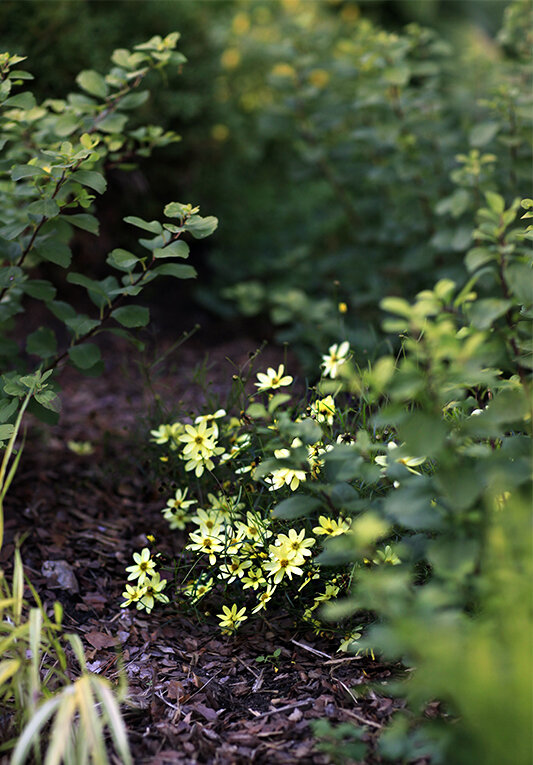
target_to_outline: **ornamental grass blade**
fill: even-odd
[[[0,696],[2,695],[3,691],[8,689],[1,688],[19,669],[21,664],[20,660],[16,659],[9,659],[0,662]]]
[[[83,676],[76,681],[76,694],[80,716],[80,722],[78,734],[81,739],[86,738],[88,743],[91,757],[95,765],[108,765],[108,759],[106,753],[102,722],[97,710],[95,699],[92,692],[89,674]]]
[[[55,696],[40,706],[30,721],[24,728],[18,740],[9,765],[22,765],[25,763],[29,753],[34,744],[39,742],[41,731],[55,712],[62,700],[61,696]]]
[[[110,730],[115,746],[117,752],[125,765],[132,765],[132,761],[129,746],[126,729],[117,701],[112,691],[105,680],[94,675],[91,679],[94,689],[102,704],[102,715]]]
[[[57,711],[51,732],[45,760],[45,765],[58,765],[65,760],[65,755],[69,742],[72,737],[74,722],[74,718],[77,708],[77,702],[74,686],[70,686],[65,689],[61,695],[61,702]]]
[[[21,617],[23,604],[24,580],[24,574],[22,561],[19,548],[16,548],[14,556],[14,564],[13,577],[12,592],[15,603],[13,609],[13,618],[15,625],[19,626]]]
[[[81,669],[85,672],[87,671],[85,655],[83,645],[78,635],[72,634],[67,634],[66,637],[70,644],[75,655],[77,659]]]

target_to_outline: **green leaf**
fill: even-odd
[[[122,133],[125,125],[128,119],[129,118],[125,115],[115,112],[108,115],[98,122],[98,130],[107,133]]]
[[[505,279],[513,294],[522,305],[529,306],[533,303],[533,269],[528,265],[524,263],[513,263],[505,268]]]
[[[64,268],[68,268],[72,259],[72,255],[69,247],[64,243],[55,239],[51,240],[46,240],[38,244],[35,249],[37,254],[43,259],[54,263]]]
[[[34,397],[37,402],[42,406],[47,409],[57,413],[61,411],[61,402],[59,398],[54,391],[48,389],[35,393]]]
[[[17,165],[12,169],[11,174],[12,180],[15,181],[31,177],[35,177],[43,175],[46,175],[45,171],[41,168],[34,165]]]
[[[32,214],[42,216],[48,219],[53,218],[59,214],[60,210],[59,206],[55,200],[51,199],[43,199],[30,203],[27,208],[27,211]]]
[[[79,170],[72,174],[71,179],[96,191],[100,194],[102,194],[106,191],[107,183],[103,175],[99,172],[86,170]]]
[[[9,241],[10,241],[16,238],[26,229],[28,225],[28,221],[24,221],[22,222],[17,222],[4,226],[0,230],[0,236]]]
[[[153,269],[153,274],[171,276],[181,279],[185,279],[196,278],[197,274],[196,270],[191,265],[172,263],[167,263]]]
[[[14,431],[14,426],[9,424],[2,424],[0,427],[0,441],[5,441],[9,439],[12,435]]]
[[[401,441],[405,441],[406,449],[411,457],[435,457],[441,452],[446,438],[448,434],[448,430],[444,422],[439,418],[427,413],[415,411],[409,414],[405,421],[399,427],[399,436]],[[404,448],[393,451],[391,459],[400,457],[400,450],[403,457]]]
[[[264,405],[260,403],[256,402],[251,404],[250,404],[246,410],[246,414],[253,419],[268,419],[268,413]]]
[[[57,351],[57,341],[54,333],[50,328],[40,327],[39,329],[29,335],[26,342],[26,349],[28,353],[36,355],[44,359],[54,356]]]
[[[99,326],[101,322],[98,320],[94,319],[82,314],[79,315],[75,314],[64,318],[65,325],[74,333],[76,337],[81,337]]]
[[[214,232],[218,225],[218,219],[213,216],[203,217],[195,215],[185,222],[184,228],[195,238],[199,239],[207,237]]]
[[[470,318],[473,325],[478,329],[482,330],[489,329],[496,320],[507,312],[512,305],[511,300],[506,300],[494,298],[487,298],[476,301],[472,306],[470,310]]]
[[[56,135],[60,137],[67,137],[73,134],[78,128],[80,124],[79,118],[75,114],[67,113],[59,116],[56,120],[53,127]]]
[[[158,235],[162,234],[163,228],[161,224],[157,221],[151,221],[149,222],[137,217],[133,216],[128,216],[123,219],[125,222],[142,229]]]
[[[315,497],[311,497],[307,495],[297,494],[281,502],[272,509],[272,515],[276,518],[290,520],[308,515],[321,505],[321,501]]]
[[[5,422],[15,413],[18,408],[19,403],[17,399],[13,399],[5,403],[0,407],[0,422]]]
[[[46,302],[53,300],[56,294],[56,289],[48,280],[29,280],[24,282],[22,286],[24,292],[34,298],[42,300]]]
[[[487,202],[491,210],[499,215],[504,212],[505,206],[505,202],[502,196],[498,194],[491,191],[486,191],[485,195]]]
[[[85,287],[89,291],[106,298],[107,300],[108,296],[107,293],[100,283],[87,277],[82,274],[76,272],[72,272],[67,275],[67,281],[73,284]]]
[[[107,258],[107,263],[113,267],[119,270],[128,272],[132,270],[140,260],[137,256],[123,249],[117,248],[110,252]]]
[[[120,101],[120,108],[126,110],[133,109],[137,108],[143,104],[148,100],[149,96],[149,91],[137,91],[139,92],[127,94]]]
[[[100,350],[97,345],[90,343],[84,343],[84,344],[73,346],[68,350],[68,355],[75,366],[83,370],[87,370],[97,364],[101,358]]]
[[[27,91],[26,92],[20,93],[10,97],[4,102],[3,107],[18,108],[24,110],[31,110],[36,106],[36,102],[35,98],[31,92]]]
[[[52,312],[55,317],[64,322],[66,319],[70,319],[76,316],[76,312],[74,308],[69,304],[63,301],[56,301],[54,300],[47,304],[47,308]]]
[[[270,401],[268,405],[268,413],[273,414],[277,408],[291,399],[291,395],[283,393],[279,393],[274,395]]]
[[[187,258],[189,254],[189,246],[182,240],[177,240],[164,247],[154,249],[153,256],[158,259],[177,257],[182,258]]]
[[[86,70],[81,72],[76,78],[77,83],[81,89],[87,92],[91,95],[104,98],[108,95],[108,87],[102,75],[93,70]]]
[[[76,213],[65,216],[64,220],[81,229],[97,235],[99,232],[99,222],[94,216],[86,213]]]
[[[487,263],[496,259],[496,254],[487,248],[481,247],[475,247],[468,251],[465,257],[465,264],[469,272],[471,273]]]
[[[498,133],[499,127],[498,123],[490,121],[488,122],[480,123],[472,128],[469,135],[469,141],[471,146],[478,147],[484,146],[490,142],[496,135]]]
[[[119,307],[112,312],[111,316],[123,326],[129,328],[146,326],[149,322],[149,310],[145,307],[137,305],[129,305],[124,307]]]

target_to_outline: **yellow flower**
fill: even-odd
[[[344,314],[346,314],[348,310],[348,307],[346,303],[344,302],[340,302],[338,305],[338,309],[339,313]]]
[[[248,511],[246,517],[246,523],[239,521],[237,524],[237,528],[243,530],[247,538],[253,541],[256,546],[263,546],[265,540],[272,536],[272,532],[266,526],[265,522],[257,515],[250,511]]]
[[[220,622],[219,626],[221,627],[224,634],[231,634],[239,627],[242,622],[248,618],[245,614],[246,608],[244,607],[239,610],[236,604],[232,604],[231,609],[226,606],[222,606],[223,613],[216,615]]]
[[[243,589],[251,588],[256,590],[263,585],[267,583],[260,568],[251,568],[246,572],[246,576],[242,576],[242,581]]]
[[[316,541],[313,537],[305,538],[305,529],[302,529],[299,534],[295,529],[290,529],[288,535],[284,534],[279,534],[276,538],[275,545],[279,547],[284,547],[289,550],[293,551],[296,557],[300,557],[300,562],[303,563],[305,559],[305,556],[310,556],[311,552],[309,548],[315,544]]]
[[[281,387],[290,385],[293,381],[292,376],[286,375],[284,373],[284,365],[280,364],[277,371],[271,367],[267,369],[267,373],[258,373],[257,376],[258,381],[254,384],[258,387],[258,392],[277,389]]]
[[[322,356],[322,366],[324,370],[324,376],[328,376],[333,379],[337,377],[340,367],[347,361],[350,351],[350,346],[348,341],[345,341],[340,344],[334,344],[330,346],[328,354]]]
[[[208,422],[204,419],[195,427],[189,424],[185,425],[185,433],[179,437],[179,441],[185,444],[183,448],[183,454],[193,459],[198,456],[209,458],[215,453],[216,447],[216,439],[218,432],[213,426],[208,427]]]
[[[337,536],[345,533],[350,530],[351,521],[344,519],[340,519],[340,523],[331,518],[324,516],[319,516],[319,525],[313,528],[313,533],[320,535]]]
[[[137,602],[141,599],[146,592],[146,587],[142,587],[137,584],[133,585],[126,584],[125,586],[126,590],[121,594],[126,600],[121,604],[121,608],[124,608],[128,606],[132,603]]]
[[[235,48],[227,48],[223,53],[221,57],[221,63],[223,68],[228,69],[235,69],[239,64],[241,60],[241,55],[239,51]]]
[[[163,508],[162,512],[164,517],[170,523],[170,529],[184,530],[186,524],[190,519],[187,513],[187,508],[196,503],[195,499],[189,500],[186,499],[188,489],[183,490],[177,489],[174,498],[167,500],[167,507]]]
[[[189,535],[189,539],[192,541],[186,547],[186,549],[202,552],[208,555],[210,564],[213,565],[216,563],[216,553],[222,552],[224,548],[219,539],[204,532],[200,531],[196,533],[192,531]]]
[[[246,13],[240,12],[235,15],[232,22],[232,28],[234,33],[240,35],[245,34],[249,30],[250,26],[250,21],[249,17]]]
[[[281,581],[286,574],[290,580],[293,574],[301,576],[303,571],[298,564],[303,562],[303,556],[297,557],[292,550],[287,549],[287,547],[270,545],[270,560],[263,564],[263,569],[268,572],[268,576],[273,576],[274,583],[277,584]]]
[[[408,471],[416,475],[422,475],[417,471],[412,469],[422,464],[426,461],[426,457],[415,457],[405,456],[407,457],[396,458],[394,461],[405,466]],[[386,469],[388,465],[388,455],[379,455],[375,458],[375,462],[383,468]],[[398,445],[391,440],[387,445],[389,453],[398,448]]]
[[[229,562],[226,562],[220,565],[219,569],[220,573],[219,576],[223,579],[227,579],[229,585],[238,578],[242,578],[245,572],[245,570],[251,566],[251,561],[241,561],[236,557],[232,557]]]
[[[309,74],[308,78],[310,83],[315,87],[319,89],[325,87],[328,83],[330,79],[330,75],[326,70],[322,69],[313,69]]]
[[[217,439],[219,434],[218,426],[215,420],[221,418],[226,415],[226,411],[221,408],[216,411],[215,413],[203,415],[200,415],[195,418],[194,423],[197,425],[203,422],[211,426],[211,433],[209,437],[212,439]]]
[[[213,139],[221,143],[227,140],[229,136],[229,129],[226,125],[222,124],[215,124],[211,129],[211,135]]]
[[[286,485],[293,491],[297,489],[300,483],[306,480],[306,473],[301,470],[297,470],[289,468],[282,468],[274,471],[270,476],[265,478],[266,483],[270,484],[269,491],[273,491],[282,488]]]
[[[268,585],[265,591],[259,595],[258,600],[258,604],[252,609],[252,613],[256,613],[263,609],[265,609],[267,604],[271,599],[276,589],[276,585]]]
[[[214,581],[212,577],[204,581],[200,578],[190,584],[187,585],[183,591],[186,596],[190,598],[192,603],[196,603],[199,600],[212,589]]]
[[[352,652],[352,653],[357,651],[357,644],[361,637],[361,627],[358,627],[350,633],[346,635],[344,639],[337,650],[337,652]]]
[[[294,68],[290,64],[284,63],[277,63],[273,68],[271,73],[275,76],[280,77],[288,77],[293,78],[296,76],[296,72]]]
[[[90,455],[94,453],[94,448],[90,441],[81,442],[70,440],[66,442],[69,450],[80,456],[85,456]]]
[[[136,552],[133,555],[135,564],[126,568],[126,571],[130,572],[128,577],[128,581],[138,579],[138,584],[143,585],[149,577],[155,575],[155,563],[152,558],[148,548],[143,548],[140,554]]]
[[[335,403],[332,396],[328,395],[323,399],[317,399],[311,406],[311,414],[318,422],[332,425],[335,413]]]

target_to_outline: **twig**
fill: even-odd
[[[263,682],[264,668],[262,668],[259,675],[255,681],[252,687],[252,691],[255,692],[259,691],[263,684]]]
[[[334,659],[324,662],[325,665],[332,665],[341,663],[345,662],[356,661],[362,660],[364,658],[361,654],[356,656],[345,656],[340,658]]]
[[[371,720],[364,718],[351,710],[343,709],[343,712],[357,720],[361,723],[365,725],[379,729],[380,729],[384,726]],[[356,703],[358,703],[358,699],[352,692],[344,682],[337,678],[331,678],[338,682],[349,695],[352,700]]]
[[[371,720],[364,718],[351,710],[343,709],[343,713],[363,724],[378,729],[382,729],[382,725]]]
[[[250,710],[254,715],[256,719],[263,718],[275,714],[294,709],[299,707],[306,706],[313,703],[313,699],[310,699],[298,702],[297,702],[267,711],[263,713],[257,713],[250,709]]]
[[[222,668],[218,671],[208,680],[199,688],[187,698],[187,702],[200,692],[216,678],[223,670],[223,668]]]
[[[319,650],[305,644],[299,642],[291,638],[291,642],[299,647],[304,649],[311,653],[315,654],[315,655],[323,657],[329,660],[333,660],[331,656]]]

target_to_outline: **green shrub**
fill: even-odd
[[[160,71],[169,65],[180,65],[185,59],[175,48],[179,35],[175,32],[163,39],[157,36],[129,51],[121,48],[113,53],[113,68],[105,77],[93,70],[82,71],[76,80],[83,93],[72,93],[65,99],[48,99],[38,105],[30,91],[17,91],[32,75],[17,68],[22,58],[4,53],[0,62],[2,72],[0,142],[4,149],[0,190],[3,223],[0,229],[0,361],[3,377],[0,404],[0,419],[4,422],[15,416],[13,398],[24,398],[33,378],[26,375],[39,365],[42,373],[30,406],[41,415],[58,409],[51,372],[67,360],[88,375],[98,374],[103,368],[99,346],[91,341],[104,331],[132,339],[129,329],[148,325],[150,313],[145,306],[132,302],[150,282],[163,275],[183,279],[195,277],[194,267],[182,263],[190,250],[182,236],[204,238],[216,228],[216,218],[202,218],[194,207],[171,202],[164,209],[164,215],[172,220],[161,223],[129,215],[124,221],[145,233],[139,243],[146,253],[141,256],[120,248],[113,249],[105,259],[112,273],[102,279],[90,278],[76,262],[74,247],[78,230],[97,236],[99,223],[91,208],[95,195],[106,192],[105,173],[115,166],[131,169],[131,158],[150,155],[152,150],[178,140],[178,136],[151,125],[128,129],[129,112],[145,102],[150,93],[139,88],[151,70]],[[61,286],[65,280],[84,289],[93,312],[83,313],[62,297]],[[25,309],[35,300],[45,307],[46,323],[25,337]],[[4,426],[3,435],[9,437],[9,426]],[[16,342],[23,336],[23,348]]]
[[[216,85],[219,114],[214,133],[216,164],[202,175],[203,186],[220,186],[228,177],[233,191],[216,205],[223,222],[218,243],[232,253],[231,281],[217,247],[210,260],[224,293],[245,316],[267,314],[278,328],[277,339],[298,343],[297,350],[312,365],[313,354],[339,337],[338,302],[346,302],[345,330],[360,360],[378,355],[379,300],[392,293],[410,299],[427,284],[427,277],[460,279],[462,257],[471,246],[471,220],[486,190],[499,190],[508,203],[517,195],[530,195],[531,60],[512,28],[530,28],[528,4],[518,3],[509,7],[500,45],[495,41],[468,37],[457,50],[432,31],[413,24],[394,34],[378,27],[350,4],[336,9],[325,3],[281,3],[278,12],[263,4],[235,13]],[[197,290],[205,305],[216,305],[204,283]],[[242,187],[246,187],[246,215],[242,214]]]
[[[409,703],[380,738],[380,750],[385,758],[407,760],[428,755],[435,762],[526,762],[529,750],[531,609],[531,466],[533,261],[527,240],[532,238],[531,228],[516,224],[519,213],[525,220],[533,216],[533,200],[513,201],[507,209],[502,195],[488,191],[471,236],[474,245],[465,256],[467,275],[460,285],[447,278],[420,292],[413,303],[398,297],[384,298],[381,306],[392,315],[383,329],[400,337],[399,356],[383,356],[365,369],[352,365],[348,341],[331,346],[323,358],[321,380],[304,401],[293,401],[289,393],[292,378],[282,366],[257,375],[258,392],[250,398],[238,387],[232,404],[241,417],[229,416],[224,409],[162,425],[152,431],[152,440],[166,451],[162,458],[168,480],[178,486],[162,511],[172,529],[188,532],[183,553],[170,563],[176,574],[172,598],[157,568],[170,565],[148,547],[135,555],[123,604],[151,611],[157,600],[223,607],[217,615],[223,632],[229,634],[273,608],[322,633],[343,636],[341,650],[364,650],[402,661],[412,669],[409,682],[398,687]],[[442,716],[424,724],[423,712],[429,701],[444,703]],[[493,690],[505,684],[505,714],[501,709],[502,694]],[[337,734],[318,729],[331,742]],[[244,386],[247,376],[237,376],[236,386]]]
[[[97,237],[99,226],[92,201],[106,190],[106,173],[115,166],[131,170],[136,157],[149,157],[153,149],[178,140],[178,136],[154,125],[128,127],[129,113],[146,102],[150,92],[139,87],[151,73],[184,63],[184,56],[175,50],[179,35],[174,33],[135,46],[134,52],[122,48],[113,52],[111,72],[104,76],[93,70],[82,71],[75,80],[82,91],[38,103],[31,92],[20,88],[33,76],[19,67],[24,57],[0,53],[0,145],[3,150],[0,171],[0,447],[5,448],[0,468],[0,550],[3,542],[4,499],[17,470],[22,451],[16,444],[26,407],[48,422],[57,416],[60,406],[55,372],[68,362],[87,375],[98,375],[103,369],[100,346],[93,340],[106,331],[138,343],[129,330],[148,325],[149,308],[133,301],[157,277],[193,278],[196,270],[185,262],[190,248],[183,237],[204,238],[216,228],[217,218],[199,216],[199,207],[172,202],[163,207],[164,223],[129,215],[124,221],[144,233],[139,242],[143,255],[115,247],[105,259],[111,273],[99,280],[86,274],[76,252],[77,231]],[[9,722],[12,737],[3,748],[14,749],[12,762],[21,763],[31,756],[41,761],[41,738],[48,734],[46,763],[108,763],[104,731],[108,726],[123,762],[132,762],[117,701],[124,700],[123,688],[117,699],[106,681],[87,672],[80,638],[62,635],[58,608],[54,622],[47,616],[34,590],[37,606],[28,612],[23,600],[23,572],[21,558],[17,550],[13,588],[9,587],[4,573],[0,571],[0,709]],[[65,639],[81,665],[81,676],[71,683],[66,671]],[[78,310],[78,299],[68,301],[61,290],[65,281],[84,290],[87,313]],[[36,306],[43,326],[28,330]]]

